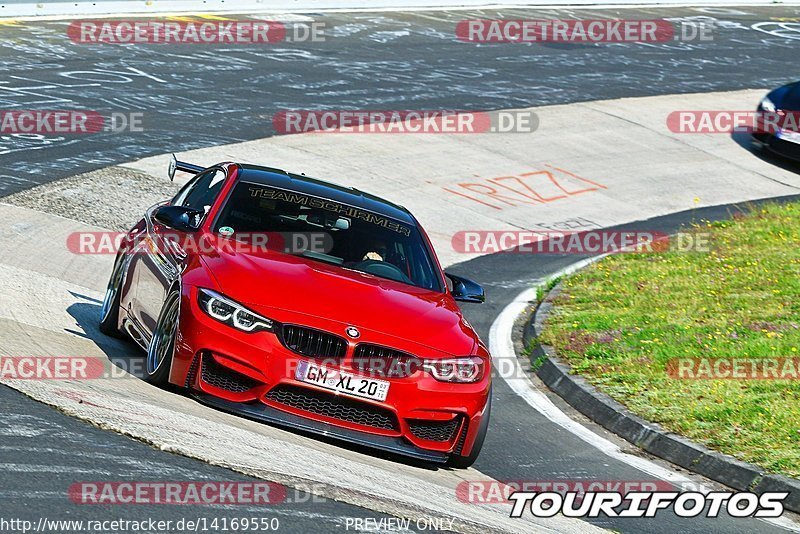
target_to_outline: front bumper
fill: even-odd
[[[779,156],[796,161],[800,161],[800,144],[781,139],[773,135],[765,133],[760,133],[756,134],[753,134],[753,138],[759,143],[773,153]]]
[[[291,352],[272,332],[244,333],[206,316],[197,303],[196,288],[185,287],[182,302],[179,333],[170,380],[177,385],[186,386],[197,400],[222,410],[253,419],[330,437],[430,462],[444,463],[450,455],[468,455],[477,436],[489,393],[490,373],[488,369],[481,381],[473,384],[454,384],[439,382],[422,370],[404,378],[375,377],[390,382],[388,396],[384,402],[345,396],[295,379],[295,371],[300,361],[320,361]],[[319,318],[285,313],[275,320],[328,332],[344,332],[344,327]],[[329,362],[324,365],[358,375],[362,374],[351,365],[356,342],[349,340],[345,356],[334,364]],[[358,342],[385,344],[386,339],[377,339],[377,334],[364,332]]]

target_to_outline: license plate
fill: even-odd
[[[390,382],[362,377],[338,370],[324,367],[305,361],[299,361],[295,378],[299,381],[316,385],[323,388],[347,395],[380,401],[385,401],[389,390]]]
[[[794,143],[800,144],[800,132],[790,131],[786,131],[782,130],[777,133],[777,137],[786,141]]]

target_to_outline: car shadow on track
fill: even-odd
[[[69,306],[66,311],[76,322],[79,330],[64,329],[69,333],[83,338],[95,344],[103,353],[112,365],[140,379],[144,379],[144,353],[130,339],[116,339],[102,334],[99,329],[102,302],[94,298],[71,291],[69,293],[79,301]]]

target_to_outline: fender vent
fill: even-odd
[[[466,422],[464,424],[453,452],[458,455],[460,455],[464,447],[468,431],[469,424]]]
[[[190,388],[194,386],[200,362],[200,355],[195,355],[192,360],[187,376],[185,386],[186,388]]]

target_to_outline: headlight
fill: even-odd
[[[275,322],[254,312],[218,293],[207,289],[199,289],[199,294],[198,298],[201,309],[208,315],[216,320],[226,324],[244,332],[267,331],[274,331]]]
[[[444,382],[467,383],[473,383],[479,381],[483,377],[485,364],[483,359],[474,356],[472,357],[447,359],[441,360],[426,360],[423,366],[424,369],[433,376],[436,380]]]
[[[764,97],[761,101],[759,105],[760,109],[764,111],[771,112],[776,112],[777,110],[775,105],[768,97]]]

